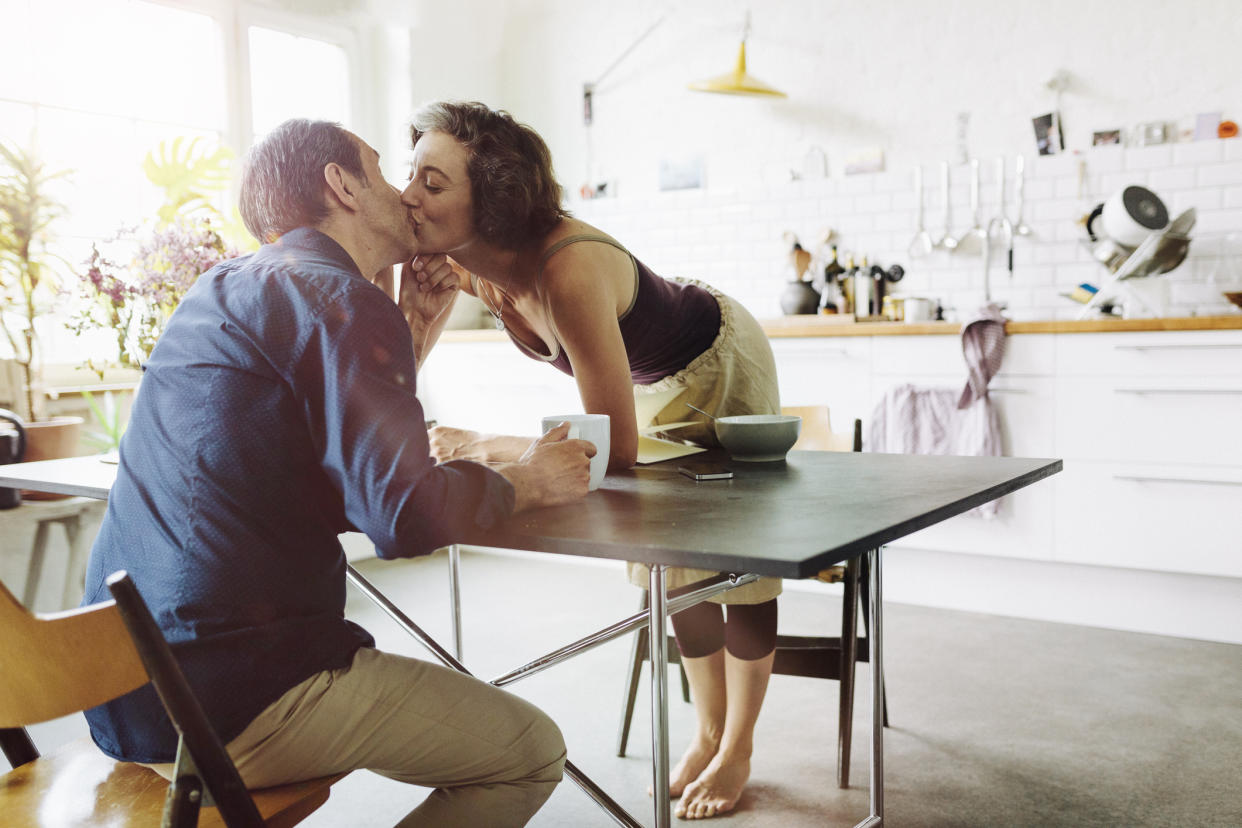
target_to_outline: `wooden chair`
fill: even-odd
[[[838,713],[838,787],[848,789],[852,730],[855,663],[870,661],[866,638],[857,636],[857,621],[860,599],[865,632],[869,627],[869,598],[865,589],[859,589],[867,580],[866,564],[861,558],[853,558],[848,563],[827,568],[816,575],[817,580],[843,584],[841,636],[833,637],[777,635],[773,674],[832,679],[840,681]],[[799,439],[793,448],[801,450],[862,451],[862,423],[855,419],[852,434],[834,433],[831,428],[828,408],[822,406],[782,407],[782,413],[801,416],[803,421]],[[622,721],[618,737],[617,756],[624,756],[643,662],[649,658],[648,631],[645,627],[637,633],[631,650],[630,669],[625,691]],[[668,648],[670,663],[681,663],[674,639],[670,634]],[[888,727],[887,694],[882,694],[883,724]],[[681,671],[683,695],[689,701],[684,667]],[[647,609],[648,596],[644,590],[640,609]]]
[[[327,801],[331,785],[345,774],[249,792],[207,719],[146,606],[128,576],[121,571],[107,580],[115,600],[50,615],[31,614],[0,584],[0,745],[14,769],[0,779],[0,822],[7,826],[107,826],[111,828],[222,826],[230,828],[296,825]],[[179,735],[175,783],[170,784],[148,767],[107,758],[87,737],[48,756],[39,756],[24,727],[94,707],[147,684],[152,681]]]

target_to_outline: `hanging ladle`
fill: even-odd
[[[970,202],[972,214],[972,226],[958,241],[957,252],[975,255],[982,251],[986,232],[981,223],[979,212],[979,188],[980,184],[979,163],[978,159],[970,159],[971,173]]]
[[[915,187],[915,194],[917,206],[917,231],[915,236],[908,246],[908,254],[913,258],[920,258],[929,254],[934,246],[930,233],[924,227],[924,193],[922,169],[919,165],[914,171]]]
[[[941,183],[943,198],[944,228],[942,236],[936,241],[935,246],[941,249],[952,251],[958,246],[958,240],[951,233],[952,224],[951,205],[950,170],[948,161],[943,161],[941,165]]]
[[[1020,155],[1016,157],[1015,168],[1016,172],[1015,184],[1017,207],[1013,231],[1017,236],[1030,236],[1034,234],[1033,229],[1023,220],[1024,202],[1024,173],[1025,161],[1024,156]]]

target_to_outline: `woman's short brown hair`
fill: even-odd
[[[507,249],[516,249],[541,239],[568,213],[561,205],[562,189],[555,177],[549,149],[541,137],[530,127],[519,123],[504,110],[494,110],[479,102],[439,101],[422,105],[412,118],[411,128],[412,146],[427,132],[442,132],[459,141],[467,150],[475,229],[485,240]]]

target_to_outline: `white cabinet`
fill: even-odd
[[[998,515],[990,520],[967,514],[914,534],[897,545],[911,549],[1204,575],[1242,577],[1242,537],[1236,529],[1242,510],[1242,330],[1020,334],[1008,336],[1004,363],[989,387],[1002,427],[1006,455],[1063,458],[1064,472],[1004,498]],[[772,339],[784,405],[828,404],[835,429],[845,430],[856,416],[867,423],[878,400],[890,388],[903,382],[960,389],[967,378],[958,335],[852,335]],[[517,352],[508,341],[444,342],[435,349],[419,376],[419,392],[429,416],[445,423],[498,432],[536,434],[540,416],[581,410],[574,380]]]
[[[1063,458],[1064,472],[1005,498],[995,519],[962,515],[915,534],[896,545],[908,548],[1172,572],[1242,577],[1242,536],[1235,530],[1242,504],[1242,330],[1020,334],[1008,336],[1002,369],[990,384],[990,396],[998,411],[1005,455]],[[841,429],[844,410],[861,412],[865,422],[887,390],[902,383],[960,389],[967,379],[959,336],[871,336],[869,377],[861,377],[862,337],[851,337],[845,351],[835,338],[783,341],[777,351],[783,389],[811,389],[808,376],[850,377],[851,389],[823,383],[821,396],[804,400],[829,404],[836,427]],[[856,390],[869,386],[868,402],[859,404]]]
[[[989,385],[989,394],[996,409],[1002,433],[1003,453],[1010,456],[1055,457],[1054,423],[1054,346],[1051,335],[1009,336],[1002,368]],[[902,539],[899,546],[937,551],[1035,559],[1051,559],[1053,538],[1053,490],[1046,484],[1037,484],[1001,499],[997,515],[988,519],[972,513],[956,517]],[[876,336],[872,408],[881,401],[888,389],[907,383],[927,387],[964,388],[967,374],[959,336]]]
[[[1080,459],[1228,465],[1242,465],[1242,439],[1238,439],[1242,421],[1242,379],[1189,375],[1172,378],[1153,377],[1073,376],[1057,379],[1056,426],[1059,451],[1067,458]]]
[[[870,415],[873,356],[873,341],[880,338],[851,336],[813,339],[777,339],[771,341],[777,365],[782,406],[828,405],[834,431],[848,431],[855,417],[866,421]]]
[[[1198,331],[1194,332],[1063,335],[1057,337],[1056,433],[1058,454],[1066,460],[1064,472],[1053,479],[1056,499],[1055,560],[1188,573],[1242,577],[1242,538],[1235,529],[1242,506],[1242,331]]]
[[[1176,572],[1242,577],[1242,538],[1237,531],[1237,518],[1242,512],[1242,468],[1177,466],[1116,462],[1066,460],[1064,473],[1054,478],[1056,525],[1054,558],[1059,561]]]

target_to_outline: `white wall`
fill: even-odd
[[[705,151],[712,185],[786,179],[813,143],[827,149],[832,175],[841,175],[846,154],[860,147],[883,146],[893,170],[954,156],[957,112],[970,112],[969,148],[978,157],[1035,150],[1030,117],[1050,111],[1055,98],[1044,84],[1060,69],[1073,79],[1061,102],[1068,146],[1089,146],[1092,131],[1216,110],[1242,119],[1242,73],[1237,72],[1233,47],[1242,37],[1242,14],[1233,0],[1191,0],[1174,10],[1159,0],[1059,0],[1022,4],[978,0],[861,2],[700,0],[616,3],[599,0],[530,0],[513,6],[505,38],[502,102],[541,131],[551,144],[566,185],[581,184],[585,160],[585,132],[579,112],[582,83],[592,81],[652,23],[666,12],[665,22],[598,87],[592,140],[602,175],[621,178],[625,192],[654,182],[653,163],[666,152]],[[688,92],[687,82],[731,70],[747,7],[753,16],[748,51],[750,72],[789,94],[788,101],[736,98]]]
[[[884,264],[903,263],[910,275],[900,290],[908,295],[929,295],[966,314],[982,299],[982,260],[940,253],[913,263],[905,251],[916,227],[911,167],[925,165],[929,226],[942,227],[937,163],[954,161],[951,195],[957,233],[969,226],[967,167],[957,164],[957,112],[970,112],[966,149],[983,161],[983,220],[998,212],[993,182],[995,157],[1025,154],[1028,160],[1027,219],[1038,235],[1018,241],[1013,283],[993,269],[993,290],[1015,318],[1072,317],[1078,308],[1060,296],[1081,282],[1101,283],[1107,275],[1083,246],[1077,220],[1116,188],[1132,183],[1152,187],[1175,212],[1194,206],[1200,216],[1188,264],[1148,289],[1171,316],[1228,312],[1219,287],[1242,280],[1242,268],[1222,266],[1221,256],[1242,257],[1242,208],[1242,139],[1135,148],[1090,148],[1091,132],[1158,120],[1183,123],[1208,110],[1242,121],[1242,76],[1230,64],[1231,45],[1242,35],[1242,14],[1230,0],[1193,0],[1174,13],[1154,0],[1000,4],[971,0],[943,4],[908,0],[865,3],[788,2],[753,4],[748,56],[751,73],[790,94],[784,101],[690,93],[685,83],[726,71],[734,60],[747,4],[731,0],[625,4],[531,0],[510,5],[499,62],[501,95],[494,101],[539,130],[551,145],[560,178],[571,194],[584,182],[610,181],[619,198],[572,204],[577,215],[617,235],[659,272],[705,279],[735,295],[760,316],[775,316],[784,279],[782,231],[791,230],[809,247],[832,226],[842,248]],[[1052,110],[1056,99],[1045,83],[1063,69],[1071,79],[1060,105],[1068,148],[1081,154],[1036,159],[1030,118]],[[705,189],[659,194],[658,162],[698,154],[705,158]],[[593,127],[581,123],[581,84],[594,80],[663,14],[664,21],[597,86]],[[886,151],[887,173],[844,176],[846,155],[873,145]],[[828,153],[828,180],[790,182],[813,145]]]

